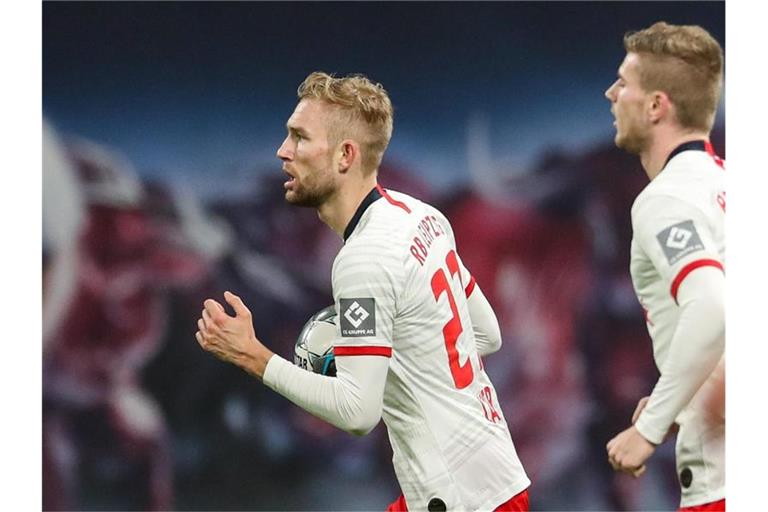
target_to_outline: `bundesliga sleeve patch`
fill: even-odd
[[[356,298],[348,299],[340,298],[340,304],[341,318],[340,325],[342,337],[356,337],[373,336],[376,334],[375,321],[375,299],[371,298]]]
[[[705,249],[692,220],[688,220],[673,225],[665,229],[657,234],[657,238],[670,265],[673,265],[681,259],[691,253]]]

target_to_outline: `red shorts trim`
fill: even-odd
[[[725,512],[726,508],[726,502],[725,497],[724,499],[717,501],[695,506],[687,507],[681,507],[677,510],[680,512]]]
[[[385,512],[408,512],[407,506],[403,495],[401,494],[397,499],[388,506]]]
[[[511,498],[506,502],[498,506],[495,510],[495,512],[526,512],[530,511],[528,490],[526,489]]]
[[[494,512],[527,512],[530,510],[529,505],[529,499],[528,490],[526,489],[511,498],[506,502],[494,509]],[[400,495],[397,499],[388,506],[385,512],[409,512],[403,495]]]
[[[335,346],[333,350],[335,356],[356,356],[367,355],[391,357],[392,351],[392,347],[370,346]]]
[[[723,271],[724,271],[723,265],[719,261],[711,259],[700,259],[692,262],[684,266],[678,273],[674,279],[671,286],[671,294],[676,303],[677,301],[677,294],[680,286],[685,278],[693,271],[699,268],[709,266],[715,267]]]

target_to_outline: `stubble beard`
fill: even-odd
[[[330,180],[322,181],[322,177],[320,180],[308,180],[302,184],[298,184],[295,190],[286,191],[285,200],[292,205],[302,207],[318,208],[327,202],[333,196],[336,191],[335,184]]]
[[[649,143],[649,137],[642,133],[642,132],[637,126],[630,126],[623,135],[620,135],[618,131],[615,137],[615,143],[617,147],[626,151],[631,154],[639,155],[645,151]]]

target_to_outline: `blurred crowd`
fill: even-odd
[[[43,129],[43,493],[44,510],[238,510],[242,509],[341,510],[382,509],[399,494],[390,462],[391,453],[382,424],[365,438],[354,438],[318,420],[261,386],[235,367],[217,361],[198,347],[194,335],[203,300],[230,290],[240,295],[252,311],[257,334],[276,352],[291,359],[296,335],[310,315],[331,303],[330,267],[342,241],[309,210],[291,207],[283,200],[281,172],[255,172],[251,189],[236,197],[204,201],[179,184],[147,180],[117,149],[70,134],[60,134],[47,122]],[[554,152],[542,156],[535,169],[525,175],[438,193],[412,170],[384,161],[379,183],[429,201],[443,211],[453,224],[460,254],[496,310],[504,339],[503,349],[486,360],[523,464],[532,480],[531,505],[534,510],[675,509],[678,497],[671,442],[661,448],[641,480],[613,473],[605,456],[605,443],[628,424],[638,399],[649,393],[657,377],[643,315],[629,282],[630,205],[647,180],[637,160],[606,143],[576,156]],[[714,132],[713,144],[724,155],[724,133]]]

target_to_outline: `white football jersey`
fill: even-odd
[[[345,244],[334,262],[332,276],[334,298],[338,314],[338,337],[334,350],[336,356],[377,355],[391,358],[384,393],[382,414],[393,450],[393,465],[409,510],[426,510],[431,500],[440,499],[449,510],[491,510],[531,485],[519,460],[493,386],[485,372],[477,351],[467,301],[476,283],[459,258],[450,224],[438,210],[412,197],[377,187],[364,201],[345,232]]]
[[[654,360],[660,371],[664,366],[678,322],[680,310],[677,304],[677,293],[681,284],[690,273],[701,267],[713,267],[725,271],[725,176],[722,160],[715,156],[708,143],[695,142],[684,145],[675,152],[662,171],[638,196],[632,208],[633,235],[630,268],[634,288],[646,315],[647,327],[653,343]],[[675,420],[680,426],[677,443],[677,468],[682,490],[681,506],[691,506],[724,499],[724,446],[725,432],[724,381],[724,354],[715,370]],[[648,418],[641,417],[637,424],[639,430],[654,431],[655,425],[641,423]]]

